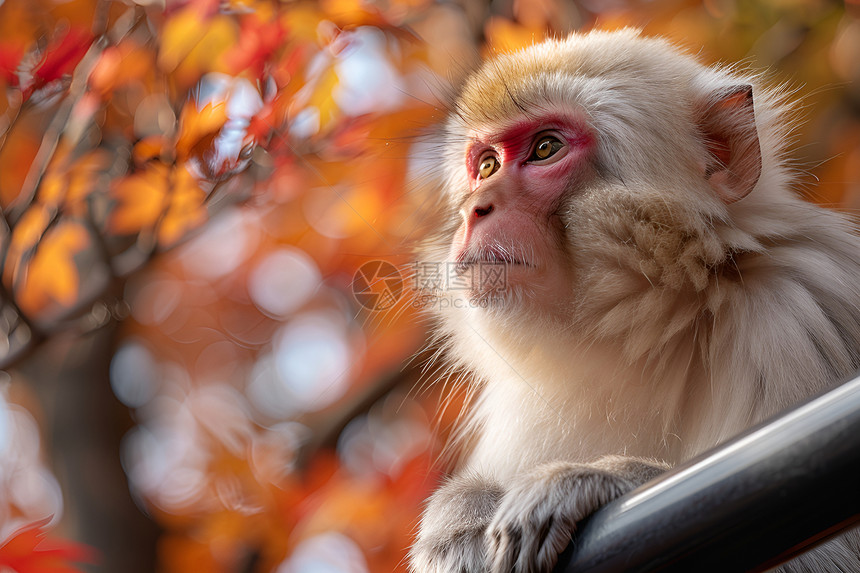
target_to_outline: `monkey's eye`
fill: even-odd
[[[497,158],[491,155],[482,159],[480,163],[478,172],[479,178],[484,179],[489,177],[499,169],[500,164]]]
[[[555,137],[550,135],[546,135],[538,139],[529,161],[541,161],[550,158],[564,147],[564,143]]]

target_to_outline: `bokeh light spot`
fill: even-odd
[[[343,324],[332,319],[329,313],[318,312],[301,315],[286,325],[276,338],[274,348],[275,368],[282,383],[286,385],[301,410],[316,410],[327,406],[342,396],[348,385],[351,353]]]
[[[215,279],[235,271],[238,266],[243,263],[256,246],[259,236],[248,216],[239,208],[232,208],[222,213],[207,226],[204,232],[189,242],[181,251],[180,255],[184,267],[190,272],[202,278]]]
[[[134,341],[129,341],[116,352],[111,362],[110,369],[110,382],[114,393],[119,400],[128,407],[137,408],[147,403],[154,395],[156,391],[157,369],[150,351],[143,345]]]
[[[354,541],[342,534],[335,532],[327,532],[303,541],[296,548],[291,557],[280,566],[276,573],[368,573],[368,568],[361,551]]]
[[[301,249],[284,247],[269,254],[253,269],[248,280],[248,286],[251,298],[260,310],[274,318],[284,318],[296,310],[310,299],[320,286],[322,278],[314,261]]]

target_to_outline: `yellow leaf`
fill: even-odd
[[[330,66],[323,72],[321,77],[317,81],[310,103],[319,110],[320,126],[320,131],[325,132],[330,125],[339,117],[339,108],[332,95],[339,82],[339,79],[335,71],[334,66]]]
[[[239,27],[237,21],[226,16],[220,15],[209,20],[206,27],[206,32],[197,45],[193,47],[183,62],[177,68],[176,73],[185,83],[194,84],[202,74],[212,71],[228,73],[223,63],[223,55],[239,42]]]
[[[212,71],[225,71],[222,61],[222,55],[237,43],[239,34],[239,25],[234,19],[222,14],[212,13],[205,3],[191,3],[172,17],[165,25],[157,61],[159,68],[171,74],[180,86],[189,87],[196,83],[203,74]]]
[[[189,5],[174,15],[164,26],[158,58],[158,64],[164,71],[172,72],[200,41],[206,33],[207,22],[193,5]]]

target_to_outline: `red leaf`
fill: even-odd
[[[0,545],[0,569],[8,568],[18,573],[81,573],[78,569],[68,562],[95,563],[95,552],[87,546],[61,539],[47,539],[45,529],[51,518],[46,518],[21,528],[16,531]]]
[[[258,14],[251,14],[241,20],[240,27],[239,40],[235,47],[225,54],[225,64],[236,74],[248,69],[254,77],[261,77],[268,61],[278,48],[284,45],[286,32],[280,20],[266,22]]]
[[[249,125],[246,131],[247,138],[256,143],[263,141],[271,132],[275,127],[276,118],[274,108],[271,103],[266,103],[258,114],[251,118]]]
[[[92,40],[91,34],[86,30],[78,28],[70,28],[66,34],[60,38],[54,38],[45,54],[44,59],[34,72],[34,77],[40,86],[72,72],[87,51]]]

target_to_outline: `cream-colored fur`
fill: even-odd
[[[558,243],[570,265],[563,269],[566,290],[539,284],[516,284],[492,297],[454,289],[436,294],[447,302],[438,306],[438,337],[454,365],[475,375],[481,392],[465,431],[475,444],[460,473],[433,498],[423,519],[412,562],[414,571],[480,571],[476,563],[490,562],[495,571],[539,571],[551,566],[578,519],[669,465],[680,463],[837,381],[860,367],[860,244],[854,224],[842,216],[799,199],[795,193],[797,175],[785,158],[790,122],[783,92],[766,88],[758,76],[732,70],[705,67],[664,41],[624,31],[592,33],[546,42],[487,63],[466,85],[446,128],[445,196],[452,214],[470,189],[463,164],[464,149],[475,129],[501,130],[524,118],[561,113],[578,113],[595,133],[594,176],[569,194],[556,213],[562,224]],[[709,159],[694,117],[706,96],[740,85],[751,85],[762,170],[752,191],[740,200],[727,199],[718,181],[703,178],[702,167]],[[793,571],[860,571],[857,535],[851,533],[785,568]],[[459,222],[455,216],[423,245],[422,261],[450,261],[450,241]],[[556,520],[548,542],[526,541],[541,533],[517,522],[517,515],[530,512],[536,522]],[[629,458],[628,471],[607,471],[608,465],[609,455]],[[524,540],[514,548],[504,532],[513,527]],[[450,511],[477,503],[473,512]],[[504,247],[528,252],[529,244]]]

